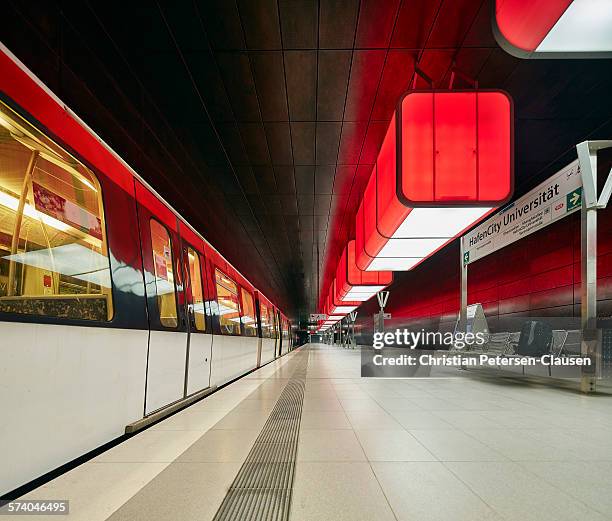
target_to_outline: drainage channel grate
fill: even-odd
[[[301,359],[296,361],[296,368],[280,396],[263,428],[235,479],[215,516],[214,521],[242,520],[247,521],[276,521],[287,520],[289,515],[301,416],[308,359],[308,352],[297,355]]]

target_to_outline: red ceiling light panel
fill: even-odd
[[[345,301],[353,301],[362,302],[368,300],[391,283],[393,279],[392,271],[366,272],[359,269],[356,264],[356,247],[355,240],[350,240],[344,249],[340,259],[336,273],[336,295],[338,300]]]
[[[401,99],[383,142],[356,217],[356,266],[362,271],[403,271],[411,269],[508,200],[513,192],[513,118],[511,101],[506,93],[499,91],[471,90],[467,91],[418,91],[408,93]]]
[[[513,112],[511,98],[503,91],[474,89],[469,91],[415,91],[405,94],[400,101],[389,125],[357,212],[355,236],[344,248],[324,306],[328,319],[320,327],[321,331],[327,329],[392,282],[393,272],[410,270],[509,200],[513,189]]]
[[[521,58],[582,57],[608,57],[612,55],[612,11],[609,0],[494,0],[493,31],[498,42],[509,53]]]

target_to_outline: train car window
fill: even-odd
[[[110,321],[113,315],[112,288],[101,189],[95,174],[0,101],[0,312],[99,321]]]
[[[253,337],[257,335],[257,325],[255,317],[255,310],[253,298],[250,292],[241,287],[241,294],[242,314],[241,319],[244,329],[245,336]]]
[[[202,282],[202,273],[200,263],[200,257],[198,253],[190,247],[188,247],[188,251],[189,269],[191,285],[192,303],[190,304],[194,319],[194,326],[197,331],[205,331],[206,327],[204,296]]]
[[[236,283],[217,268],[215,274],[218,307],[219,311],[219,320],[222,334],[231,335],[240,335],[240,307],[238,297],[238,287]]]
[[[278,315],[276,310],[272,309],[271,311],[273,316],[272,321],[272,330],[273,328],[272,337],[275,338],[279,338],[278,325]]]
[[[270,338],[270,320],[268,308],[264,303],[260,303],[260,315],[262,335],[263,338]]]
[[[162,326],[175,329],[178,325],[178,317],[176,299],[176,295],[172,248],[170,235],[165,227],[156,220],[150,219],[150,226],[156,291],[160,322]]]

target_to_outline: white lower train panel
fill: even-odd
[[[2,362],[0,369],[0,408],[4,418],[0,425],[0,460],[2,464],[0,475],[0,494],[5,493],[123,434],[126,425],[143,417],[148,331],[35,324],[0,322]]]
[[[262,344],[261,361],[261,365],[263,365],[274,360],[275,356],[276,343],[276,339],[266,338],[261,339]]]
[[[185,374],[188,336],[186,332],[152,331],[150,333],[147,369],[146,415],[184,397]]]
[[[141,419],[148,414],[184,397],[185,370],[188,366],[187,396],[212,385],[220,386],[256,368],[259,338],[200,334],[191,336],[188,362],[186,358],[187,333],[154,331],[140,330],[0,322],[2,364],[0,368],[0,409],[4,415],[0,426],[0,496],[124,434],[126,425]],[[274,360],[275,339],[262,339],[261,365]]]
[[[211,385],[220,386],[256,368],[257,362],[258,338],[254,337],[231,336],[215,335],[213,340],[212,355]]]

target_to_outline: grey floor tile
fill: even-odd
[[[177,461],[186,462],[228,462],[243,461],[246,457],[256,438],[260,431],[250,430],[210,430],[188,449],[180,455]]]
[[[509,521],[575,521],[579,520],[602,521],[610,518],[601,515],[588,507],[582,502],[554,487],[539,477],[532,474],[518,464],[510,462],[449,462],[444,464],[491,507]]]
[[[390,521],[396,519],[368,463],[324,463],[298,462],[296,471],[290,517],[290,521]]]
[[[339,430],[325,430],[307,429],[300,432],[298,451],[298,461],[316,461],[321,462],[344,461],[365,461],[365,455],[353,431],[345,429]]]
[[[507,458],[499,452],[492,449],[483,443],[460,431],[428,430],[410,430],[409,432],[418,440],[441,461],[507,461]]]
[[[400,521],[424,520],[431,521],[502,521],[502,517],[495,512],[440,462],[374,462],[372,466],[379,482],[395,514]]]
[[[239,462],[227,463],[174,463],[169,466],[135,496],[121,507],[110,517],[108,521],[199,521],[213,518],[240,466]]]
[[[608,518],[612,519],[612,462],[523,462],[519,464],[532,473],[537,475],[543,480],[553,485],[565,493],[581,501],[585,504]]]
[[[302,429],[351,429],[352,427],[345,414],[342,410],[334,411],[316,411],[308,410],[302,412],[300,427]]]
[[[403,427],[408,430],[413,429],[430,429],[453,430],[456,428],[433,413],[426,411],[390,411],[389,414]]]
[[[418,441],[411,434],[404,430],[357,430],[356,434],[369,461],[436,461],[436,458]]]
[[[389,430],[394,429],[402,430],[403,428],[391,415],[383,410],[378,411],[360,410],[348,410],[346,414],[354,430],[383,429]]]

